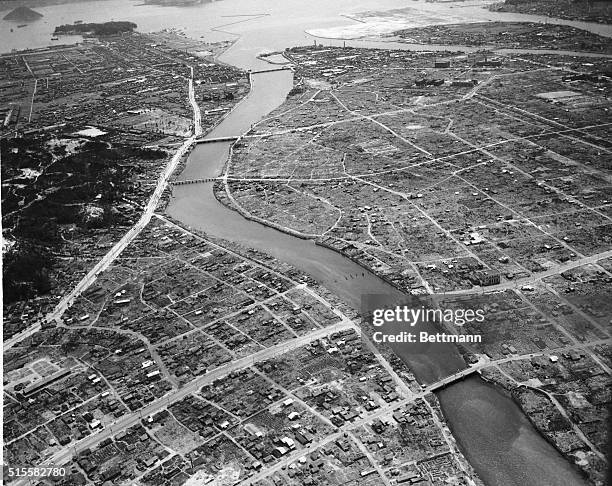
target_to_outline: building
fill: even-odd
[[[502,65],[502,60],[498,58],[493,58],[489,59],[485,58],[486,59],[482,59],[475,62],[475,65],[479,67],[501,67]]]
[[[501,280],[500,274],[497,272],[489,270],[485,271],[475,272],[471,280],[477,285],[483,286],[487,286],[499,284]]]
[[[23,391],[24,395],[28,395],[33,393],[56,381],[60,380],[72,372],[68,369],[61,369],[45,377],[40,380],[34,382],[27,386]]]
[[[479,83],[478,82],[477,80],[466,80],[468,79],[462,80],[456,79],[451,81],[451,86],[456,87],[472,87]]]

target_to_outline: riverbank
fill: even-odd
[[[564,458],[541,437],[514,402],[500,396],[483,382],[476,380],[468,380],[446,388],[440,395],[447,419],[459,431],[455,434],[464,447],[464,451],[481,475],[490,484],[519,484],[515,478],[523,478],[525,484],[560,484],[557,480],[550,481],[542,478],[559,478],[562,470],[565,482],[583,484],[568,467]],[[356,266],[354,258],[349,254],[347,258],[335,249],[330,250],[316,243],[316,234],[304,240],[304,234],[292,239],[286,228],[275,228],[266,221],[253,222],[253,218],[242,217],[230,203],[222,185],[218,184],[205,186],[212,194],[181,190],[180,198],[182,207],[188,199],[197,207],[196,198],[206,200],[201,207],[211,211],[205,219],[188,215],[189,220],[198,224],[212,233],[227,234],[235,230],[235,238],[245,244],[279,256],[284,260],[319,279],[321,275],[319,261],[325,266],[330,252]],[[397,286],[366,270],[361,260],[358,273],[352,269],[352,275],[346,275],[343,270],[330,266],[326,269],[327,274],[334,274],[333,281],[324,282],[336,290],[346,285],[346,292],[352,291],[351,301],[354,308],[358,307],[355,283],[372,277],[385,283],[388,292],[397,292]],[[442,376],[446,376],[451,365],[447,362],[449,353],[425,356],[421,363],[416,363],[414,355],[401,356],[411,369],[420,366],[423,373],[438,373]],[[233,151],[228,145],[229,159],[225,154],[215,175],[222,173],[227,174]],[[487,424],[470,431],[465,424],[476,417],[486,417]],[[194,154],[197,160],[201,160],[211,151],[201,148],[199,154]],[[541,475],[533,470],[537,465],[545,467],[546,472]],[[296,86],[295,78],[289,86],[283,86],[288,92]],[[265,161],[275,160],[266,155],[260,160]],[[310,256],[311,262],[305,262],[304,255]],[[499,460],[503,456],[509,456],[508,460]],[[218,217],[218,222],[209,220]]]
[[[591,475],[576,463],[577,457],[568,453],[552,435],[547,430],[543,429],[540,423],[533,418],[529,410],[526,408],[525,403],[518,398],[515,392],[522,385],[512,386],[509,381],[503,375],[494,379],[494,375],[502,375],[494,369],[488,374],[486,369],[480,376],[483,381],[503,394],[513,401],[522,412],[529,422],[540,434],[572,467],[574,471],[588,481],[600,486],[604,484],[601,480],[605,477],[606,469],[598,471]],[[540,390],[534,389],[534,391],[546,396],[546,394]]]
[[[311,276],[297,268],[293,267],[262,251],[252,248],[247,247],[231,240],[220,238],[193,227],[187,225],[181,221],[171,216],[164,214],[161,218],[170,222],[192,233],[232,251],[241,256],[252,260],[274,272],[285,275],[294,280],[305,284],[324,299],[329,302],[342,313],[359,325],[361,321],[361,317],[358,311],[348,305],[327,289],[315,281]]]

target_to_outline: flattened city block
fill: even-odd
[[[392,1],[384,12],[375,0],[333,2],[249,1],[149,0],[138,6],[119,0],[37,0],[41,15],[19,7],[0,23],[0,129],[3,245],[3,459],[5,484],[52,486],[184,486],[234,484],[262,486],[498,485],[607,485],[612,368],[612,205],[611,179],[612,2],[580,0],[506,0],[506,5],[458,0]],[[581,20],[580,28],[532,17],[540,13]],[[481,9],[488,8],[525,12],[521,22]],[[111,4],[119,20],[98,24]],[[364,34],[386,42],[356,41]],[[56,19],[75,23],[53,29]]]

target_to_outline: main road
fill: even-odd
[[[60,318],[66,310],[70,307],[77,297],[94,283],[98,275],[106,269],[140,233],[150,221],[168,184],[168,180],[176,169],[181,160],[187,153],[198,137],[202,136],[201,113],[196,101],[193,79],[193,67],[190,67],[191,73],[189,80],[189,101],[193,109],[194,126],[193,135],[184,141],[160,175],[154,191],[145,207],[139,220],[77,284],[73,289],[62,298],[53,311],[45,317],[48,322]],[[41,323],[37,322],[4,342],[3,347],[4,352],[41,329]]]
[[[360,334],[361,330],[353,321],[344,316],[342,321],[334,325],[313,331],[303,336],[280,343],[248,356],[238,359],[212,370],[188,383],[184,387],[170,393],[152,402],[142,409],[128,413],[109,426],[64,448],[43,462],[40,467],[67,463],[77,452],[93,447],[102,441],[138,423],[144,417],[152,415],[166,408],[172,404],[199,390],[200,388],[234,372],[286,353],[334,333],[346,329],[353,329]],[[579,348],[584,345],[573,345],[544,351],[512,356],[494,360],[488,360],[443,378],[424,387],[422,392],[414,393],[406,387],[402,391],[406,397],[402,400],[383,409],[361,418],[359,424],[365,423],[370,420],[397,407],[423,397],[439,388],[486,368],[513,361],[528,359]],[[612,339],[602,339],[588,344],[610,344]],[[338,434],[344,433],[343,428]],[[397,375],[394,381],[398,383]],[[353,429],[355,424],[348,428]]]
[[[216,368],[193,380],[178,390],[172,392],[152,402],[143,408],[125,415],[112,424],[96,433],[64,448],[43,462],[40,467],[66,463],[76,452],[89,448],[110,437],[138,423],[143,417],[150,416],[176,402],[197,391],[202,387],[234,372],[286,353],[329,335],[335,332],[347,329],[353,329],[360,333],[359,328],[349,319],[345,317],[342,321],[330,326],[313,331],[303,336],[286,341],[270,347],[248,356],[234,360],[220,367]]]

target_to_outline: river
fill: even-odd
[[[170,27],[180,27],[187,35],[212,41],[231,38],[237,42],[219,58],[223,62],[246,69],[270,67],[255,56],[260,53],[284,48],[288,46],[310,44],[313,38],[304,31],[308,29],[347,26],[355,23],[340,14],[405,7],[406,0],[315,0],[307,2],[292,0],[225,0],[188,8],[140,6],[133,1],[107,0],[102,2],[64,5],[37,9],[46,16],[37,23],[9,32],[7,22],[0,20],[0,42],[3,51],[49,45],[53,25],[76,21],[132,20],[138,24],[141,31],[152,31]],[[570,486],[587,484],[577,472],[534,428],[514,402],[497,388],[475,376],[448,387],[438,393],[445,417],[461,449],[483,481],[489,486]],[[265,251],[307,273],[350,305],[359,308],[362,294],[375,293],[398,295],[398,291],[357,264],[335,252],[246,219],[219,203],[214,196],[211,183],[175,186],[168,213],[186,225],[216,236]],[[218,137],[240,134],[283,102],[293,82],[290,71],[254,75],[251,93],[207,136]],[[446,347],[443,354],[410,354],[398,348],[397,354],[409,364],[420,382],[429,382],[466,366],[454,347]],[[200,144],[192,153],[180,178],[204,178],[219,175],[228,155],[229,143]],[[541,17],[491,13],[477,7],[454,9],[452,5],[427,3],[419,0],[410,2],[412,8],[420,8],[444,22],[452,20],[527,20],[542,21]],[[360,41],[350,41],[349,45],[394,48],[426,48],[403,44]],[[609,35],[609,27],[588,23],[588,30]],[[325,44],[343,44],[342,40],[324,40]],[[67,38],[60,42],[73,42],[79,39]]]
[[[438,395],[445,417],[462,451],[485,483],[491,486],[537,486],[582,485],[586,484],[570,464],[536,431],[514,401],[496,387],[489,385],[479,378],[470,378],[443,389]],[[167,211],[173,217],[187,225],[213,235],[264,251],[304,271],[353,307],[360,308],[362,294],[372,293],[399,296],[396,289],[352,261],[333,251],[244,218],[238,213],[219,203],[213,194],[212,183],[175,185],[172,199]],[[251,94],[208,136],[213,137],[241,133],[232,129],[245,128],[266,114],[275,103],[281,104],[293,83],[289,72],[254,75]],[[446,346],[443,353],[407,354],[400,349],[395,351],[411,367],[420,382],[431,382],[466,366],[454,347]],[[182,177],[190,179],[216,176],[220,174],[229,151],[229,143],[200,144],[192,153]],[[255,117],[247,121],[246,115]]]

